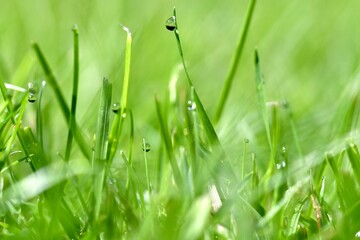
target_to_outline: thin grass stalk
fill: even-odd
[[[98,116],[97,128],[96,133],[96,139],[94,157],[93,161],[94,189],[94,204],[93,221],[96,222],[99,216],[101,208],[103,188],[106,174],[107,160],[107,148],[108,144],[109,124],[109,113],[111,105],[111,101],[112,85],[107,79],[103,79],[103,84],[100,102],[100,106]]]
[[[109,140],[109,147],[108,158],[110,162],[111,162],[115,155],[120,135],[121,135],[122,127],[126,112],[127,112],[127,103],[130,73],[131,57],[132,35],[130,30],[126,26],[122,26],[123,30],[127,33],[125,56],[124,74],[123,83],[123,89],[121,97],[120,105],[121,107],[120,112],[116,114],[110,133]]]
[[[129,191],[129,187],[131,180],[131,169],[133,166],[133,160],[132,155],[133,155],[134,137],[134,124],[133,115],[131,110],[129,110],[130,122],[130,139],[129,154],[128,163],[127,161],[125,162],[127,165],[127,173],[126,188],[127,192]]]
[[[45,86],[46,81],[42,81],[41,84],[40,89],[38,95],[38,99],[36,109],[36,115],[37,133],[37,140],[39,145],[39,149],[42,156],[44,156],[44,148],[43,129],[43,123],[41,106],[42,104],[42,97]]]
[[[1,75],[0,74],[0,90],[6,103],[7,103],[7,109],[9,113],[12,124],[14,124],[14,126],[16,122],[15,118],[14,105],[9,97],[8,98],[6,87]],[[17,131],[17,136],[19,140],[21,146],[26,156],[29,156],[30,160],[29,163],[30,167],[34,173],[36,171],[35,167],[32,162],[29,151],[28,152],[26,141],[24,140],[24,136],[22,133],[22,131]],[[25,97],[27,94],[23,96]]]
[[[76,25],[75,24],[72,30],[73,32],[74,49],[73,54],[74,59],[73,64],[74,67],[73,72],[73,87],[72,96],[71,107],[68,126],[69,126],[69,128],[67,142],[65,154],[65,161],[69,161],[73,139],[73,133],[75,132],[76,124],[76,114],[77,98],[78,94],[79,74],[79,38],[78,29]]]
[[[204,126],[205,132],[209,140],[212,147],[214,147],[216,152],[220,152],[221,154],[219,155],[223,155],[223,151],[221,147],[220,142],[217,135],[215,130],[208,116],[198,95],[193,85],[193,83],[189,75],[185,61],[180,38],[178,27],[178,22],[176,14],[176,9],[174,8],[173,12],[173,16],[175,20],[175,27],[174,32],[179,52],[182,62],[183,68],[185,72],[188,83],[190,88],[192,88],[193,86],[194,90],[193,89],[194,100],[197,108],[198,110],[200,120],[201,119]]]
[[[167,122],[161,110],[161,106],[157,96],[155,96],[155,100],[157,113],[159,121],[162,136],[165,147],[165,150],[175,177],[175,179],[178,184],[182,184],[181,174],[174,155],[173,148],[171,141],[167,124]]]
[[[247,10],[239,40],[232,60],[232,63],[224,83],[217,109],[216,110],[214,117],[214,124],[217,124],[220,119],[221,116],[225,105],[228,98],[231,87],[238,67],[243,51],[247,37],[250,24],[253,16],[254,8],[255,8],[256,0],[250,0]]]
[[[148,166],[147,155],[148,150],[147,149],[148,146],[147,145],[145,138],[143,138],[143,149],[144,159],[145,171],[147,187],[148,192],[151,193],[150,183],[149,174]]]
[[[11,135],[9,140],[7,141],[7,145],[2,155],[2,157],[0,161],[0,171],[6,163],[11,151],[13,147],[14,141],[15,143],[16,136],[18,136],[18,131],[21,126],[22,119],[25,109],[26,103],[26,99],[25,95],[21,102],[21,106],[20,109],[19,114],[15,120],[15,122],[13,125],[13,131]]]
[[[359,151],[357,145],[356,145],[352,143],[348,143],[346,148],[353,171],[355,178],[357,181],[360,186],[360,156]]]
[[[56,99],[60,106],[60,108],[65,118],[67,124],[71,123],[70,122],[70,110],[66,103],[65,99],[60,88],[54,75],[41,50],[37,43],[33,43],[32,46],[43,70],[45,74],[48,83],[53,90],[55,94]],[[78,126],[76,124],[75,131],[73,134],[82,152],[88,160],[89,159],[90,159],[91,154],[89,149],[88,144],[83,135],[83,134]]]

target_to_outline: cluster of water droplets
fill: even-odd
[[[286,160],[283,160],[277,163],[276,164],[276,169],[280,170],[281,169],[286,167]],[[284,145],[281,149],[281,153],[284,159],[286,159],[287,150],[285,146]]]

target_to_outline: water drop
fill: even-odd
[[[196,103],[190,100],[187,102],[187,106],[189,107],[187,107],[189,111],[193,111],[196,110]]]
[[[30,91],[34,89],[34,84],[31,82],[29,82],[28,85],[28,90]]]
[[[284,145],[282,148],[282,153],[286,153],[286,147]]]
[[[248,138],[244,138],[244,143],[249,143],[249,139]]]
[[[26,158],[25,161],[25,162],[30,163],[31,161],[31,159],[30,158]]]
[[[144,145],[143,143],[143,149],[142,147],[143,151],[148,152],[150,151],[151,147],[149,143],[145,143]]]
[[[359,231],[355,234],[355,238],[360,238],[360,231]]]
[[[31,93],[29,93],[28,98],[28,102],[33,103],[37,100],[35,99],[37,99],[35,94]]]
[[[286,165],[285,161],[283,161],[281,162],[276,164],[276,169],[278,169],[278,170],[282,168],[285,168],[286,166]]]
[[[29,82],[28,85],[28,100],[30,103],[34,103],[35,102],[37,97],[36,98],[37,91],[35,85],[31,82]]]
[[[117,113],[119,112],[120,108],[120,103],[119,102],[115,102],[112,106],[112,112]]]
[[[167,20],[165,24],[166,28],[170,31],[174,31],[176,27],[176,21],[175,16],[170,17],[168,20]]]

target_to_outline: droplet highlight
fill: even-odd
[[[172,31],[174,31],[176,28],[176,21],[175,16],[170,17],[166,22],[165,25],[167,30]]]
[[[187,103],[187,107],[189,111],[193,111],[196,110],[196,103],[193,101],[189,100]]]
[[[120,103],[119,102],[115,102],[114,104],[113,102],[112,109],[113,114],[114,113],[118,113],[120,110]]]
[[[31,82],[29,82],[28,85],[28,102],[33,103],[37,100],[37,91],[34,84]]]
[[[28,98],[28,102],[32,103],[36,102],[37,98],[35,94],[31,93],[29,93]]]
[[[276,169],[280,170],[281,169],[286,167],[286,165],[285,161],[283,161],[281,162],[276,164]]]
[[[142,148],[144,152],[149,152],[151,149],[151,147],[149,143],[145,143],[144,145],[143,143],[143,148]]]

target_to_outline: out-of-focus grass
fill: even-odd
[[[122,56],[113,51],[123,52],[123,45],[114,39],[120,39],[121,33],[116,25],[120,22],[130,27],[134,34],[133,66],[132,81],[134,87],[129,92],[129,104],[133,107],[135,117],[147,109],[153,109],[150,93],[161,90],[166,85],[171,73],[178,60],[176,46],[163,27],[164,21],[168,16],[168,10],[175,4],[179,11],[180,24],[183,29],[182,37],[190,72],[193,77],[195,86],[200,86],[199,95],[220,94],[219,89],[229,67],[245,11],[245,1],[226,3],[220,1],[198,2],[183,1],[178,3],[151,2],[153,3],[104,1],[63,1],[54,3],[38,0],[33,2],[11,1],[1,1],[0,32],[2,36],[0,47],[3,73],[6,80],[10,78],[25,54],[29,49],[28,44],[33,40],[39,43],[48,54],[49,62],[56,67],[56,75],[65,89],[70,88],[71,72],[71,40],[69,32],[74,22],[78,24],[81,34],[81,77],[87,81],[80,81],[80,95],[87,93],[94,94],[99,90],[102,77],[107,76],[110,80],[120,79],[123,73],[120,67]],[[360,34],[356,19],[359,4],[356,0],[340,4],[336,1],[300,2],[278,1],[274,3],[266,2],[258,4],[248,42],[235,80],[228,112],[240,103],[244,110],[255,103],[254,91],[251,87],[252,71],[245,71],[252,67],[252,50],[257,46],[267,64],[264,68],[268,85],[269,99],[285,97],[289,99],[294,106],[295,113],[301,115],[310,108],[315,111],[327,107],[329,101],[338,95],[337,90],[346,84],[357,68],[359,48],[356,40]],[[79,98],[79,120],[82,120],[87,108],[87,98]],[[210,114],[214,113],[216,104],[212,100],[204,98],[204,103]],[[138,123],[147,129],[149,121]],[[121,90],[121,85],[115,82],[114,89]],[[138,95],[144,96],[139,102]],[[70,94],[71,90],[64,93]],[[151,118],[145,114],[145,118]]]
[[[46,76],[30,47],[32,40],[40,45],[57,80],[56,93],[63,91],[65,101],[59,105],[49,87],[44,87],[41,110],[37,105],[27,104],[22,125],[32,127],[23,129],[18,118],[13,130],[10,120],[22,112],[24,93],[14,92],[13,101],[22,104],[10,110],[8,101],[0,100],[0,148],[3,156],[13,169],[5,178],[4,187],[17,186],[21,189],[32,188],[27,183],[33,183],[37,188],[19,193],[13,188],[4,189],[4,199],[15,199],[12,206],[1,203],[1,213],[5,215],[2,227],[14,234],[25,235],[29,229],[36,237],[43,220],[50,236],[63,235],[70,237],[81,227],[88,238],[99,236],[110,238],[119,231],[125,235],[143,237],[159,233],[166,238],[170,233],[189,239],[219,237],[234,238],[244,231],[244,236],[255,236],[275,238],[302,238],[306,228],[308,236],[355,236],[358,212],[358,145],[359,81],[360,30],[357,26],[360,4],[357,0],[339,1],[258,1],[243,52],[226,105],[217,125],[213,126],[207,120],[214,115],[242,26],[248,1],[183,1],[179,2],[101,1],[53,1],[35,0],[30,2],[0,0],[0,80],[26,89],[28,82],[40,83]],[[121,98],[125,51],[124,34],[119,27],[119,23],[126,25],[133,32],[129,91],[125,109],[120,110],[129,117],[124,121],[119,146],[112,166],[102,162],[102,170],[97,172],[98,165],[85,160],[76,143],[72,149],[69,168],[60,164],[66,147],[67,123],[60,111],[71,104],[73,72],[73,47],[71,28],[75,22],[78,26],[80,49],[78,103],[76,119],[89,144],[88,149],[98,161],[98,152],[107,151],[106,140],[100,141],[101,128],[109,126],[104,117],[109,109],[109,89],[100,106],[102,80],[105,76],[112,84],[115,101]],[[177,94],[173,100],[168,99],[169,81],[181,62],[176,41],[163,26],[175,4],[186,66],[194,86],[187,86],[183,69],[173,77],[178,79],[176,87],[170,87],[170,94]],[[39,180],[31,174],[24,160],[34,159],[53,163],[38,173]],[[17,128],[29,145],[16,147],[30,156],[21,159],[18,152],[9,153]],[[215,127],[224,155],[209,147],[211,141],[205,137],[209,132],[209,127]],[[19,218],[26,216],[27,231],[18,230]],[[189,113],[186,109],[187,100],[195,101],[197,110]],[[18,211],[16,207],[36,195],[38,203],[30,201]],[[253,53],[255,48],[260,52],[261,68],[258,57],[254,67]],[[151,144],[151,151],[144,153],[141,149],[144,143]],[[91,183],[86,181],[89,169],[93,171]],[[43,135],[41,145],[32,132]],[[64,191],[65,198],[56,199],[56,193]],[[211,201],[203,195],[208,185]],[[85,205],[95,206],[95,213],[91,212]],[[46,212],[58,205],[62,207],[53,212]],[[65,179],[69,180],[65,186],[57,183]],[[214,210],[214,202],[223,206]],[[27,214],[36,213],[33,221]],[[255,66],[259,82],[255,83]],[[194,221],[193,225],[188,222],[182,224],[177,221]],[[217,202],[217,189],[222,200]],[[7,164],[1,175],[10,168]],[[39,113],[43,121],[39,126]],[[43,179],[51,179],[47,185]]]

